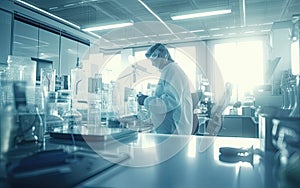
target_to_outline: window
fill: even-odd
[[[217,44],[214,47],[215,58],[222,74],[224,81],[232,83],[236,92],[233,92],[233,96],[237,100],[243,100],[243,95],[248,92],[252,92],[253,87],[263,83],[263,42],[259,40],[255,41],[231,42],[227,43]]]
[[[32,57],[37,57],[38,53],[38,28],[28,24],[19,21],[15,21],[14,24],[13,46],[13,55],[17,56]]]
[[[122,52],[117,54],[111,55],[104,55],[103,60],[104,64],[101,72],[102,74],[102,79],[104,83],[108,83],[111,81],[117,81],[115,87],[114,91],[115,97],[113,95],[114,103],[118,105],[113,105],[115,109],[114,109],[119,115],[123,115],[128,113],[127,104],[126,105],[128,93],[129,90],[134,97],[138,92],[149,95],[153,95],[160,75],[158,69],[152,66],[150,61],[146,59],[145,55],[146,49],[134,49],[132,50],[126,49],[122,56]],[[176,48],[168,47],[170,53],[172,57],[189,77],[193,85],[195,86],[196,80],[196,64],[191,57],[195,55],[196,49],[195,47],[181,47]],[[192,49],[193,54],[190,53]],[[134,52],[133,56],[130,55]]]
[[[168,47],[168,49],[172,58],[173,58],[176,63],[178,63],[178,64],[188,76],[194,87],[195,89],[196,85],[196,62],[192,59],[194,58],[195,60],[196,52],[196,48],[193,46],[188,46],[186,47],[175,47],[177,48]],[[146,51],[137,51],[139,52],[135,52],[135,59],[137,60],[141,60],[145,59],[145,55]]]
[[[53,62],[53,68],[55,68],[58,72],[59,70],[59,40],[60,36],[56,34],[43,29],[39,29],[39,43],[38,54],[39,52],[38,58],[40,59],[49,60]]]

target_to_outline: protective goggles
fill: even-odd
[[[150,60],[154,60],[158,58],[159,56],[160,51],[157,49],[154,50],[154,51],[149,57]]]

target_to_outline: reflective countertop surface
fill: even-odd
[[[254,187],[258,188],[263,187],[279,187],[272,173],[274,171],[273,162],[273,154],[254,152],[260,150],[260,140],[256,138],[220,137],[167,135],[147,133],[138,133],[135,137],[107,142],[93,141],[74,141],[49,138],[44,146],[38,146],[39,150],[43,149],[48,150],[60,148],[66,151],[79,151],[83,153],[88,153],[92,151],[111,163],[117,163],[114,167],[97,174],[75,186],[76,187]],[[243,156],[222,158],[219,151],[220,147],[244,148],[245,149],[253,147],[252,153],[248,153]],[[114,156],[118,156],[126,154],[129,158],[119,163]],[[26,150],[36,150],[35,145],[32,149],[24,148],[22,154]],[[5,181],[2,174],[1,185],[5,185]]]
[[[272,165],[266,166],[262,155],[254,154],[251,161],[248,157],[231,160],[225,160],[226,162],[220,160],[219,147],[249,148],[260,148],[260,139],[248,138],[193,136],[161,135],[153,134],[139,134],[136,140],[127,144],[121,144],[117,146],[115,151],[129,153],[131,158],[114,170],[108,172],[94,178],[78,186],[79,187],[178,187],[271,187],[277,186],[273,176],[268,176],[266,172],[272,167]]]

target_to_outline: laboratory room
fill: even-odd
[[[122,187],[169,188],[221,188],[300,188],[300,48],[300,1],[295,0],[65,0],[0,0],[0,121],[1,145],[0,162],[0,188],[7,188],[74,188]]]

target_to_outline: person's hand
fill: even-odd
[[[144,100],[149,96],[146,95],[141,94],[137,95],[137,98],[138,96],[137,101],[139,105],[144,105]]]

